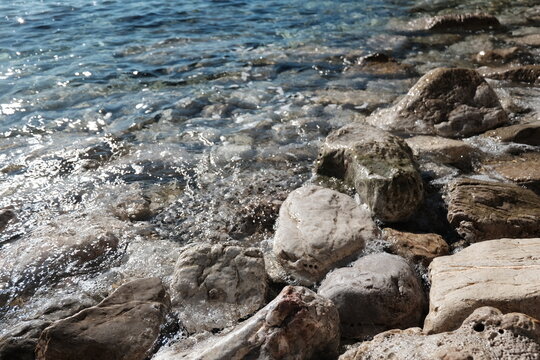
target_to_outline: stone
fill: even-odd
[[[521,312],[535,318],[540,318],[540,255],[540,237],[530,239],[498,239],[474,244],[453,255],[441,257],[434,259],[429,268],[429,275],[431,280],[430,301],[429,313],[424,324],[424,331],[428,333],[436,333],[454,330],[477,308],[483,306],[494,306],[504,312]]]
[[[525,64],[534,63],[534,57],[531,52],[528,51],[521,47],[514,46],[509,48],[502,48],[490,50],[483,50],[478,53],[474,58],[476,62],[482,65],[501,65],[510,63],[514,63]]]
[[[392,78],[404,78],[418,76],[419,74],[412,65],[400,63],[394,58],[382,53],[373,53],[359,58],[356,63],[350,66],[346,67],[344,71],[347,73],[363,73],[367,75]]]
[[[459,328],[451,332],[427,335],[417,328],[413,328],[405,330],[392,330],[378,335],[371,341],[361,343],[339,357],[339,360],[371,360],[380,359],[409,360],[494,360],[537,359],[540,352],[540,321],[520,313],[511,313],[503,315],[501,311],[492,307],[482,307],[475,310],[463,323]]]
[[[245,317],[259,310],[266,302],[267,285],[264,261],[261,251],[255,248],[247,248],[230,243],[216,244],[206,244],[188,245],[180,255],[176,264],[171,285],[172,304],[178,311],[184,327],[190,332],[199,332],[205,330],[220,329],[235,324],[237,320]]]
[[[415,30],[445,31],[484,30],[498,29],[502,27],[498,19],[494,16],[483,13],[467,13],[463,14],[452,14],[436,16],[428,18],[424,18],[411,21],[409,24],[410,29]]]
[[[516,82],[521,82],[531,84],[540,84],[540,65],[523,65],[521,66],[512,66],[500,68],[482,68],[478,70],[482,76],[492,79],[509,81]]]
[[[321,280],[329,270],[337,266],[342,265],[355,259],[364,248],[366,243],[377,236],[377,227],[371,217],[369,210],[357,204],[353,198],[333,190],[313,185],[308,185],[291,192],[281,207],[274,237],[272,252],[277,262],[296,283],[311,285]]]
[[[408,232],[404,232],[389,228],[385,228],[383,231],[383,237],[388,243],[388,251],[393,254],[398,255],[416,264],[421,264],[427,268],[433,259],[440,256],[448,255],[449,251],[449,247],[445,240],[440,235],[431,233],[421,234],[412,233]]]
[[[23,321],[13,328],[5,335],[0,338],[0,360],[35,360],[35,354],[34,354],[38,339],[41,333],[51,322],[41,320]]]
[[[516,43],[528,46],[535,47],[540,47],[540,34],[531,34],[520,37],[512,38],[511,40]]]
[[[424,75],[397,104],[390,108],[381,110],[370,116],[367,120],[370,124],[386,130],[398,133],[426,135],[435,135],[453,138],[457,138],[473,136],[504,124],[508,121],[507,115],[503,109],[497,96],[490,86],[476,71],[462,68],[437,68]]]
[[[375,253],[361,258],[348,267],[336,269],[323,280],[318,291],[320,295],[333,301],[339,312],[342,336],[349,338],[366,338],[386,330],[397,328],[406,328],[419,325],[423,316],[425,304],[425,296],[420,282],[408,262],[399,256],[383,253]]]
[[[149,220],[153,215],[150,199],[143,194],[140,190],[135,189],[135,190],[121,194],[114,202],[112,209],[113,214],[122,220],[139,221]]]
[[[492,172],[494,171],[503,177],[523,187],[530,189],[540,195],[540,153],[536,152],[529,152],[531,153],[526,153],[506,159],[490,161],[484,164],[483,166],[487,171]]]
[[[0,209],[0,232],[1,232],[7,227],[9,223],[14,221],[16,219],[16,215],[15,212],[12,207],[8,207]]]
[[[504,127],[496,128],[498,129],[491,130],[483,134],[483,136],[491,137],[496,139],[502,142],[512,142],[536,146],[540,146],[540,121],[535,121],[530,123],[520,124]]]
[[[384,131],[372,127],[352,123],[335,131],[328,136],[320,149],[316,165],[316,172],[321,175],[344,179],[347,184],[354,187],[364,203],[368,205],[374,216],[385,222],[394,222],[404,220],[411,216],[422,202],[423,198],[423,184],[410,149],[403,140]]]
[[[338,312],[331,301],[320,296],[309,289],[297,286],[286,286],[276,298],[250,318],[225,335],[215,336],[200,342],[188,350],[178,351],[173,348],[163,349],[152,358],[155,360],[238,360],[247,359],[274,360],[333,359],[337,357],[340,337]]]
[[[474,148],[468,144],[460,140],[446,138],[435,136],[416,136],[405,140],[412,150],[415,157],[423,160],[430,159],[438,163],[447,164],[469,164],[471,160],[471,155],[474,151]]]
[[[518,238],[523,237],[536,237],[540,232],[540,196],[529,190],[513,184],[501,183],[462,178],[450,183],[446,200],[448,205],[448,221],[464,239],[470,242],[475,242],[506,237]]]
[[[160,333],[160,329],[170,305],[167,293],[159,278],[145,278],[131,281],[121,286],[114,292],[95,307],[88,308],[72,316],[54,323],[42,332],[36,348],[36,360],[85,360],[106,358],[112,360],[144,360],[149,356]]]

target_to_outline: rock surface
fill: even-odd
[[[11,330],[7,335],[0,338],[0,360],[35,360],[35,350],[39,336],[44,329],[49,325],[49,321],[37,320],[24,322],[9,330]]]
[[[416,136],[405,140],[412,150],[415,157],[423,159],[430,159],[436,162],[444,164],[463,164],[470,163],[471,159],[471,153],[474,151],[472,146],[460,140],[451,139],[434,136]]]
[[[512,125],[513,126],[502,127],[488,131],[482,135],[492,137],[502,142],[512,142],[526,144],[536,146],[540,146],[540,121],[536,121],[531,123]]]
[[[500,28],[501,25],[497,18],[491,15],[483,13],[468,13],[464,14],[452,14],[414,20],[410,24],[410,28],[414,30],[448,31],[479,30],[486,30]]]
[[[534,56],[530,52],[526,50],[521,47],[514,47],[489,50],[481,51],[475,56],[475,61],[480,64],[485,65],[500,65],[515,62],[522,64],[534,63]]]
[[[540,153],[536,152],[532,152],[530,153],[526,153],[508,159],[491,161],[484,164],[484,168],[494,171],[503,177],[521,186],[525,187],[534,191],[538,194],[540,194]]]
[[[320,296],[307,288],[286,286],[275,299],[249,319],[239,325],[226,335],[212,337],[205,341],[199,343],[189,350],[177,352],[174,348],[164,349],[154,356],[154,360],[176,360],[180,359],[215,360],[235,360],[250,359],[271,360],[336,359],[339,343],[339,322],[338,313],[334,305],[331,301]]]
[[[491,87],[476,71],[462,68],[438,68],[429,72],[420,79],[398,103],[391,108],[381,110],[368,118],[368,122],[373,125],[389,131],[414,134],[435,135],[454,138],[466,137],[478,134],[501,125],[508,121],[507,115],[503,109],[497,96]]]
[[[436,333],[456,329],[466,317],[470,315],[476,308],[483,306],[494,306],[504,312],[515,312],[519,311],[535,318],[540,318],[540,243],[540,237],[530,239],[500,239],[474,244],[451,256],[440,257],[433,260],[430,266],[431,289],[430,294],[430,311],[425,321],[424,330],[429,333]]]
[[[449,192],[446,199],[448,206],[448,220],[461,236],[470,242],[474,242],[505,237],[519,238],[524,237],[537,237],[540,233],[540,196],[529,190],[513,184],[499,183],[463,178],[452,182],[449,186]]]
[[[481,75],[487,78],[499,80],[503,80],[515,82],[521,82],[531,84],[540,84],[540,65],[526,65],[522,66],[514,66],[499,68],[486,68],[478,69]]]
[[[513,41],[520,44],[529,46],[534,47],[540,47],[540,34],[530,34],[520,37],[512,38],[512,42]]]
[[[182,252],[176,264],[171,287],[172,304],[180,313],[179,317],[188,331],[195,332],[230,326],[238,320],[256,311],[264,305],[267,285],[264,261],[261,251],[255,248],[246,248],[230,243],[213,245],[209,244],[190,245]]]
[[[369,211],[355,202],[351,197],[336,191],[313,185],[308,185],[295,190],[290,194],[281,207],[273,243],[273,254],[280,266],[297,282],[309,285],[321,280],[329,270],[354,259],[364,247],[366,242],[376,237],[377,229]]]
[[[383,359],[406,360],[494,360],[537,359],[540,352],[540,325],[539,321],[520,313],[502,314],[499,310],[492,307],[483,307],[474,311],[456,331],[430,335],[423,334],[420,329],[414,328],[403,330],[392,330],[378,335],[371,341],[362,343],[342,355],[338,360],[368,360]]]
[[[368,206],[374,215],[383,221],[392,222],[406,219],[415,211],[423,199],[423,185],[410,149],[403,140],[386,132],[372,127],[355,124],[350,124],[339,129],[329,135],[320,150],[316,165],[316,172],[323,175],[344,179],[346,183],[354,187],[361,198]]]
[[[403,257],[414,263],[428,266],[435,257],[443,256],[449,254],[449,247],[445,240],[440,235],[431,233],[425,234],[420,234],[404,232],[389,228],[385,228],[383,231],[383,236],[388,243],[389,243],[388,250],[392,253]]]
[[[412,65],[399,63],[397,60],[383,53],[373,53],[359,58],[355,64],[346,68],[344,72],[353,73],[363,73],[367,75],[379,76],[393,78],[413,77],[418,75],[418,74]]]
[[[383,253],[378,253],[365,256],[353,263],[351,267],[340,268],[330,273],[321,284],[318,293],[322,296],[332,300],[338,309],[341,321],[341,329],[343,337],[354,338],[362,338],[372,336],[380,332],[395,328],[405,328],[419,325],[423,314],[425,302],[423,291],[420,283],[414,272],[406,261],[399,256]]]

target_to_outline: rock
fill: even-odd
[[[149,220],[153,215],[151,208],[151,201],[139,191],[135,191],[133,192],[128,192],[120,195],[114,203],[112,211],[119,219],[123,220],[140,221]]]
[[[438,234],[418,234],[400,231],[389,228],[385,228],[383,231],[383,237],[389,244],[388,250],[392,253],[403,257],[414,263],[423,265],[427,267],[435,257],[447,255],[449,252],[449,247],[445,240]]]
[[[370,116],[367,120],[370,124],[392,132],[443,136],[453,138],[467,137],[478,134],[506,123],[508,119],[494,91],[489,85],[476,71],[462,68],[438,68],[429,72],[420,79],[398,103],[389,109],[384,109]]]
[[[506,237],[533,237],[538,236],[540,229],[540,197],[531,191],[512,184],[490,182],[472,179],[458,179],[449,185],[449,192],[446,200],[448,204],[448,220],[461,236],[470,242],[475,242]]]
[[[16,219],[16,215],[15,212],[12,207],[8,207],[0,209],[0,232],[1,232],[7,227],[9,223],[15,219]]]
[[[295,282],[302,284],[310,285],[321,280],[330,269],[351,261],[363,250],[366,242],[376,237],[377,229],[369,211],[355,202],[351,197],[333,190],[313,185],[308,185],[295,190],[287,198],[281,207],[275,233],[272,252],[278,263]]]
[[[340,128],[329,135],[319,151],[319,155],[316,164],[316,173],[323,175],[344,179],[346,183],[354,187],[361,198],[369,207],[374,216],[385,222],[393,222],[403,220],[413,214],[423,199],[423,185],[410,149],[403,140],[388,133],[369,126],[358,125],[353,123]]]
[[[233,325],[238,319],[248,316],[264,306],[267,289],[265,266],[261,251],[255,248],[246,248],[229,243],[215,245],[205,244],[189,245],[180,255],[176,264],[171,287],[172,303],[178,310],[184,326],[190,332],[196,332],[222,328]]]
[[[435,333],[453,330],[459,327],[462,321],[477,308],[483,306],[494,306],[504,312],[519,311],[535,318],[540,318],[540,284],[538,280],[540,276],[540,237],[531,239],[500,239],[474,244],[451,256],[440,257],[433,260],[430,266],[431,289],[430,294],[430,311],[425,321],[424,330],[429,333]]]
[[[515,82],[520,82],[532,84],[540,84],[540,65],[525,65],[521,66],[514,66],[499,68],[486,68],[478,69],[481,75],[487,78],[499,80],[503,80]]]
[[[529,34],[531,35],[527,35],[520,37],[512,38],[511,40],[516,43],[528,46],[535,47],[540,47],[540,34]]]
[[[530,52],[526,50],[521,47],[514,47],[480,51],[473,59],[478,63],[484,65],[501,65],[510,63],[514,63],[525,64],[534,63],[534,56]]]
[[[468,13],[464,14],[452,14],[414,20],[408,26],[413,30],[447,31],[482,30],[486,30],[497,29],[502,27],[497,18],[491,15],[483,13]]]
[[[338,313],[333,303],[329,300],[319,296],[308,288],[287,286],[281,292],[275,299],[253,316],[238,326],[226,335],[213,337],[196,345],[192,348],[186,351],[177,352],[173,349],[165,349],[156,354],[153,360],[177,360],[181,359],[214,360],[235,360],[250,359],[271,360],[336,359],[340,338]]]
[[[342,336],[349,338],[361,338],[368,337],[389,329],[400,328],[406,328],[419,325],[422,319],[425,303],[424,295],[421,284],[408,263],[402,258],[398,256],[384,253],[376,253],[361,258],[348,267],[338,269],[328,274],[321,284],[318,293],[322,296],[332,300],[338,309],[341,322]]]
[[[418,76],[419,74],[412,65],[399,63],[396,59],[382,53],[374,53],[365,56],[358,59],[357,63],[351,66],[347,67],[344,71],[348,73],[364,73],[368,75],[395,78],[404,78]]]
[[[405,140],[413,152],[414,156],[420,159],[429,159],[441,164],[470,164],[471,159],[471,155],[474,151],[473,147],[463,141],[434,136],[416,136]]]
[[[37,320],[23,322],[15,327],[0,339],[0,360],[35,360],[35,354],[34,354],[38,339],[42,331],[50,324],[49,321]]]
[[[532,152],[530,153],[526,153],[508,159],[491,161],[484,164],[484,168],[490,173],[494,171],[503,177],[523,187],[525,187],[539,194],[540,194],[540,153],[536,152]]]
[[[540,146],[540,121],[531,122],[531,123],[512,125],[513,126],[502,127],[489,131],[483,134],[485,136],[492,137],[502,142],[512,142],[526,144],[536,146]]]
[[[339,105],[345,108],[351,108],[357,111],[367,112],[369,113],[378,108],[394,101],[396,97],[394,94],[365,90],[350,90],[328,89],[319,89],[314,92],[313,102],[324,105],[335,104]]]
[[[372,360],[379,359],[410,360],[496,360],[537,359],[540,352],[540,324],[537,320],[520,313],[511,313],[503,315],[499,310],[492,307],[481,307],[474,311],[456,331],[430,335],[423,334],[419,329],[393,330],[377,335],[372,341],[361,343],[341,356],[338,360]]]
[[[95,307],[88,308],[72,316],[57,322],[45,329],[41,335],[36,350],[36,360],[53,360],[75,359],[79,360],[107,358],[113,360],[144,360],[149,356],[160,331],[160,327],[164,319],[169,306],[169,299],[160,279],[156,278],[146,278],[132,281],[120,287],[108,297]]]

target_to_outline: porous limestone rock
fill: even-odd
[[[329,135],[319,151],[319,155],[316,164],[316,173],[323,175],[344,179],[346,183],[354,187],[362,200],[367,204],[374,216],[385,222],[394,222],[404,220],[413,214],[423,199],[423,184],[412,156],[411,150],[403,140],[386,132],[370,126],[366,126],[353,123],[340,128]]]
[[[421,234],[404,232],[389,228],[385,228],[383,231],[383,237],[388,243],[388,251],[392,253],[403,257],[414,263],[428,266],[435,257],[447,255],[449,252],[449,247],[445,240],[439,234],[427,233]]]
[[[519,311],[535,318],[540,318],[540,249],[540,237],[529,239],[499,239],[474,244],[451,256],[438,257],[431,263],[429,272],[431,281],[430,300],[430,311],[425,321],[424,332],[433,333],[454,330],[477,308],[483,306],[494,306],[504,312],[515,312]]]
[[[132,281],[123,285],[97,305],[86,309],[72,316],[54,323],[42,332],[36,348],[36,360],[92,360],[99,359],[122,360],[143,360],[148,357],[160,332],[160,328],[170,304],[166,291],[159,278],[147,278]]]
[[[477,309],[454,331],[431,335],[427,335],[418,328],[414,328],[403,330],[392,330],[375,336],[372,341],[361,343],[340,356],[339,360],[381,360],[385,359],[404,360],[513,360],[517,359],[530,360],[538,359],[540,352],[540,321],[520,313],[509,313],[503,315],[501,311],[492,307],[482,307]]]
[[[195,332],[217,328],[222,328],[233,325],[237,320],[253,313],[264,305],[267,285],[264,261],[261,251],[255,248],[246,248],[234,243],[204,244],[190,245],[181,253],[175,266],[171,288],[172,303],[178,312],[183,324],[189,332]]]
[[[540,197],[530,190],[511,184],[486,181],[474,179],[460,178],[449,184],[448,193],[446,200],[448,205],[448,221],[464,239],[470,242],[474,242],[505,237],[537,237],[540,233]]]
[[[378,231],[369,211],[364,207],[357,204],[351,197],[333,190],[313,185],[308,185],[292,191],[281,207],[273,243],[272,254],[279,266],[288,274],[292,281],[302,284],[310,285],[322,279],[330,269],[351,261],[363,250],[366,242],[376,237]]]
[[[483,134],[483,136],[491,137],[496,139],[502,142],[512,142],[531,145],[536,146],[540,146],[540,121],[536,121],[530,123],[520,124],[504,127],[496,128],[498,129],[491,130]]]
[[[498,97],[490,86],[476,71],[462,68],[437,68],[424,75],[396,105],[373,114],[366,120],[371,124],[386,130],[399,133],[433,135],[453,138],[457,138],[473,136],[506,123],[508,118],[500,103]]]
[[[425,298],[421,284],[408,262],[399,256],[383,253],[376,253],[360,258],[349,267],[339,268],[330,273],[322,282],[318,292],[322,296],[332,300],[340,313],[342,336],[350,338],[362,338],[372,336],[383,331],[396,328],[406,328],[420,325],[425,305]]]
[[[161,349],[152,360],[240,360],[246,359],[271,360],[304,360],[312,359],[329,360],[337,358],[340,335],[338,313],[335,306],[331,301],[320,296],[309,289],[297,286],[286,286],[276,298],[250,318],[242,323],[225,335],[211,337],[186,350],[178,350],[173,347]]]

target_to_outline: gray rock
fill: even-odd
[[[373,360],[377,359],[412,360],[511,360],[519,359],[534,360],[539,358],[540,350],[540,321],[519,313],[511,313],[503,315],[499,310],[492,307],[481,307],[468,317],[456,331],[427,335],[417,328],[413,328],[405,330],[393,330],[377,335],[372,341],[361,343],[341,356],[338,360]]]
[[[431,289],[430,294],[430,311],[425,321],[424,332],[433,333],[453,330],[459,327],[462,321],[480,306],[494,306],[505,312],[519,311],[535,318],[540,318],[540,243],[539,237],[531,239],[500,239],[474,244],[451,256],[440,257],[433,260],[430,266]]]
[[[377,228],[368,209],[359,205],[350,197],[336,191],[313,185],[308,185],[295,190],[290,194],[281,207],[274,238],[272,253],[278,263],[289,276],[297,283],[309,285],[321,280],[330,269],[351,261],[363,250],[366,242],[376,237]]]
[[[502,142],[512,142],[526,144],[536,146],[540,146],[540,121],[536,121],[530,123],[520,124],[504,127],[496,128],[498,129],[490,130],[482,135],[494,138]]]
[[[469,242],[475,242],[506,237],[518,238],[523,237],[536,237],[540,232],[540,196],[529,190],[513,184],[490,182],[473,179],[462,178],[452,182],[448,187],[448,194],[446,199],[448,206],[448,220],[461,236]]]
[[[233,325],[238,319],[248,316],[264,306],[267,289],[265,266],[261,251],[255,248],[245,248],[232,244],[199,244],[189,246],[181,253],[176,264],[171,287],[172,303],[177,309],[184,325],[189,332],[196,332],[218,328],[222,328]]]
[[[420,282],[408,263],[401,257],[384,253],[378,253],[363,257],[353,263],[351,267],[340,268],[330,273],[321,284],[318,293],[323,296],[332,300],[338,309],[340,315],[342,336],[350,338],[361,338],[368,337],[389,329],[398,328],[406,328],[420,325],[425,305],[425,297]]]
[[[392,222],[403,220],[413,214],[423,199],[423,184],[412,156],[411,150],[403,140],[384,131],[368,126],[359,125],[354,123],[340,128],[329,135],[320,150],[316,165],[316,173],[323,175],[344,179],[346,183],[354,187],[361,198],[368,206],[374,215],[383,221]]]
[[[401,133],[432,135],[455,138],[466,137],[478,134],[506,123],[508,119],[506,114],[502,107],[496,94],[486,81],[474,70],[459,68],[438,68],[429,72],[420,79],[398,103],[389,109],[384,109],[372,115],[366,120],[371,124],[386,130]]]
[[[204,360],[235,360],[250,359],[271,360],[336,359],[340,338],[338,313],[333,303],[329,300],[319,296],[311,290],[301,287],[286,286],[274,300],[250,318],[225,335],[212,337],[185,351],[178,351],[172,347],[163,349],[154,356],[153,360],[177,360],[181,359]]]
[[[409,25],[410,29],[415,30],[446,31],[480,30],[484,30],[501,28],[501,25],[497,18],[491,15],[483,13],[467,13],[463,14],[451,14],[413,20]]]
[[[90,360],[106,358],[112,360],[143,360],[148,357],[160,332],[160,328],[170,304],[167,294],[159,278],[146,278],[132,281],[122,286],[96,306],[84,310],[70,317],[55,323],[44,330],[41,335],[36,348],[36,360]]]

